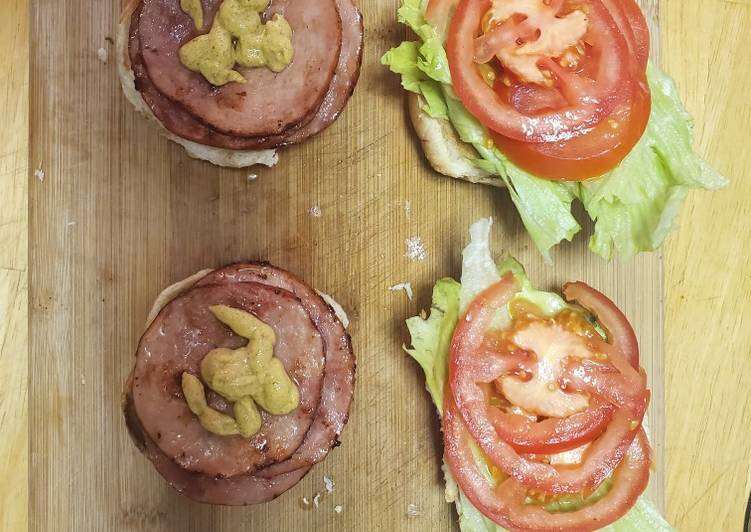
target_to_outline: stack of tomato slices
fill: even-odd
[[[644,15],[634,0],[429,0],[425,17],[447,41],[447,52],[454,90],[467,109],[488,128],[492,140],[504,154],[524,170],[543,178],[577,181],[601,176],[616,167],[635,146],[645,131],[651,108],[651,98],[646,73],[649,50],[649,32]]]
[[[625,316],[607,297],[584,283],[569,283],[562,290],[567,300],[579,304],[550,318],[536,307],[515,296],[520,287],[510,273],[476,297],[456,326],[451,345],[444,420],[445,459],[464,494],[486,517],[511,530],[578,531],[597,530],[619,519],[630,509],[647,486],[652,452],[641,424],[650,398],[644,370],[639,367],[639,351],[634,331]],[[494,328],[494,321],[508,304],[513,321],[501,331]],[[581,503],[563,512],[555,502],[574,496]],[[608,340],[606,341],[587,317],[594,316]]]

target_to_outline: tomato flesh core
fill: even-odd
[[[584,36],[588,33],[589,20],[583,10],[579,8],[563,11],[563,1],[558,1],[547,4],[541,0],[536,1],[522,0],[507,0],[503,2],[493,2],[490,9],[483,18],[483,34],[475,39],[475,62],[480,64],[489,62],[493,57],[497,57],[505,68],[527,83],[546,85],[552,81],[541,68],[540,62],[545,59],[562,57],[567,51],[582,46]]]
[[[504,377],[494,382],[498,394],[486,392],[489,418],[499,436],[513,446],[516,451],[521,453],[548,454],[558,453],[576,448],[602,434],[610,420],[615,409],[612,405],[595,397],[589,400],[589,408],[566,417],[551,417],[539,421],[534,414],[535,404],[525,411],[513,406],[503,394],[502,381],[513,377]],[[483,342],[483,350],[492,354],[512,352],[517,358],[523,350],[512,341],[517,331],[526,331],[533,325],[539,326],[540,322],[549,319],[538,307],[523,299],[514,299],[508,304],[514,326],[500,334],[493,332],[488,333]],[[598,338],[598,333],[579,312],[564,310],[553,319],[555,323],[566,330],[589,339]],[[514,378],[518,382],[530,382],[535,369],[527,351],[527,360],[520,361],[520,370]],[[582,397],[572,394],[563,394],[557,385],[552,391],[546,388],[551,382],[539,382],[535,387],[544,394],[564,399]],[[543,332],[541,336],[550,336]],[[558,412],[561,416],[566,414]]]
[[[523,380],[514,375],[504,376],[499,379],[501,391],[508,400],[526,411],[540,416],[564,418],[585,410],[589,405],[588,396],[578,393],[568,393],[562,390],[558,382],[565,359],[570,356],[589,358],[593,355],[583,339],[565,329],[555,322],[534,321],[523,328],[517,328],[513,338],[514,344],[524,350],[534,354],[536,361],[532,379]]]

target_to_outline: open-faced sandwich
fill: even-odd
[[[581,227],[571,212],[573,202],[578,199],[595,225],[589,248],[605,258],[630,256],[659,248],[672,227],[689,188],[718,189],[727,182],[692,150],[692,123],[670,78],[649,61],[650,37],[646,19],[635,0],[403,0],[397,17],[413,30],[418,40],[406,41],[383,56],[383,62],[402,77],[402,85],[409,93],[410,116],[430,163],[440,174],[507,188],[532,239],[544,255],[562,240],[571,240]]]
[[[347,319],[340,306],[291,274],[265,263],[246,263],[201,272],[165,290],[156,300],[137,350],[135,366],[127,382],[123,402],[127,426],[135,443],[173,488],[198,502],[227,505],[247,505],[269,501],[292,487],[335,446],[346,423],[354,389],[355,365],[350,339],[345,330]]]
[[[563,286],[563,297],[533,289],[521,266],[513,258],[496,265],[489,248],[490,220],[484,219],[471,226],[471,241],[464,251],[461,283],[444,278],[435,285],[429,318],[415,317],[406,321],[413,341],[407,352],[420,364],[425,373],[427,387],[442,419],[447,502],[455,502],[462,532],[532,531],[581,532],[599,530],[630,532],[656,532],[672,530],[649,501],[642,496],[649,479],[652,453],[643,422],[650,396],[644,371],[639,364],[639,348],[633,329],[624,315],[606,296],[580,281]]]
[[[359,76],[363,39],[362,16],[350,0],[164,0],[128,0],[122,14],[118,35],[118,67],[124,93],[136,109],[155,121],[164,135],[183,146],[190,155],[222,166],[243,167],[257,164],[274,165],[277,161],[276,148],[302,141],[328,127],[339,115],[352,93]]]

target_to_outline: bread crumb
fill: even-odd
[[[86,385],[86,380],[84,375],[82,373],[80,379],[81,385]]]
[[[247,178],[248,181],[253,181],[257,179],[259,175],[252,173],[248,175]]]
[[[339,514],[342,513],[343,509],[342,505],[336,505],[334,508],[335,513]]]
[[[414,503],[410,503],[407,507],[407,511],[406,512],[408,517],[416,517],[420,515],[420,511]]]
[[[333,480],[329,477],[324,475],[323,480],[325,488],[328,493],[332,493],[334,488],[334,484]]]
[[[313,498],[313,503],[316,508],[320,507],[319,506],[320,500],[320,493],[316,493],[314,497]]]
[[[409,218],[411,213],[411,201],[409,200],[405,200],[404,207],[405,213],[407,218]]]
[[[66,224],[68,227],[76,225],[77,222],[75,221],[70,221]]]
[[[312,216],[317,218],[322,216],[322,211],[320,206],[316,205],[312,206],[309,211],[311,215]]]
[[[303,496],[302,499],[303,504],[306,506],[308,506],[310,503],[308,498],[306,497],[308,496]]]
[[[106,64],[108,61],[108,52],[104,47],[100,47],[97,51],[97,56],[98,58],[101,62]]]
[[[389,287],[389,290],[393,292],[404,290],[405,291],[409,300],[412,301],[413,297],[413,293],[411,283],[407,282],[400,283]]]
[[[422,241],[421,237],[415,236],[405,240],[405,245],[407,249],[406,253],[406,257],[413,261],[423,261],[427,256],[427,252]]]
[[[331,306],[335,313],[342,323],[344,325],[345,329],[349,327],[349,318],[347,314],[341,305],[329,295],[320,291],[316,290],[316,291],[329,306]]]
[[[42,164],[40,163],[38,167],[34,172],[34,176],[41,182],[43,182],[45,178],[46,174],[42,168]]]

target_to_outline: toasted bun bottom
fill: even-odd
[[[187,152],[190,157],[207,161],[218,166],[237,168],[242,168],[260,164],[272,167],[278,162],[278,156],[275,149],[251,150],[232,150],[203,145],[183,138],[176,135],[164,127],[148,106],[139,92],[135,87],[135,78],[132,68],[128,51],[128,44],[131,20],[132,15],[138,6],[141,0],[130,0],[125,6],[121,16],[117,34],[116,51],[118,73],[124,94],[137,111],[145,116],[156,124],[161,134],[170,140],[182,146]]]
[[[434,118],[428,115],[422,108],[424,101],[420,95],[408,92],[408,104],[410,116],[416,132],[421,141],[426,156],[431,166],[438,172],[447,176],[478,183],[501,187],[505,186],[503,180],[474,166],[469,160],[479,157],[477,153],[468,145],[461,140],[449,121]]]

